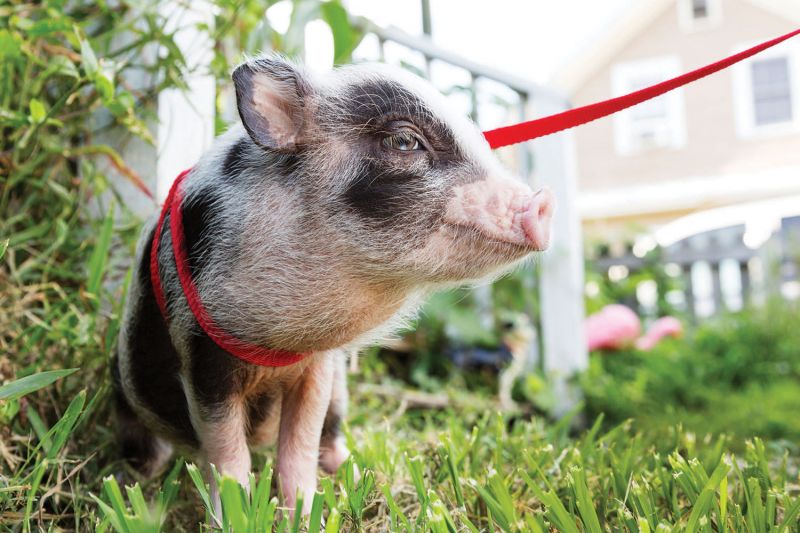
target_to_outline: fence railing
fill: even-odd
[[[626,303],[636,308],[643,316],[656,314],[653,298],[656,293],[664,294],[669,304],[679,310],[685,311],[692,319],[698,320],[727,311],[737,311],[750,304],[761,304],[771,297],[782,297],[793,301],[800,297],[800,217],[783,219],[780,229],[761,245],[755,248],[746,245],[746,228],[744,224],[696,234],[661,249],[659,261],[669,277],[666,284],[672,287],[657,286],[657,280],[643,280],[638,283],[654,284],[652,290],[637,292]],[[598,273],[617,279],[634,276],[646,270],[649,266],[646,260],[627,250],[621,254],[603,253],[591,263]]]

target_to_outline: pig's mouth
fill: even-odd
[[[454,240],[465,241],[469,241],[469,245],[479,247],[489,247],[497,249],[499,251],[505,250],[510,252],[525,253],[532,253],[540,250],[526,239],[494,234],[485,231],[479,225],[450,222],[445,221],[444,226],[453,234]]]

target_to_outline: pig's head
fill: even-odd
[[[355,274],[409,284],[446,283],[478,279],[498,273],[532,253],[547,248],[553,200],[548,190],[533,191],[519,179],[512,178],[495,158],[479,130],[467,118],[452,110],[447,100],[428,83],[398,68],[359,65],[340,68],[324,76],[315,76],[281,58],[270,56],[247,61],[233,72],[240,116],[249,136],[262,151],[280,158],[285,169],[281,185],[302,200],[302,225],[310,229],[309,238],[324,236],[326,246],[335,247],[338,256],[354,258]]]

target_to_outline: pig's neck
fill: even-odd
[[[336,266],[327,262],[293,268],[288,266],[281,270],[262,271],[261,275],[239,271],[232,272],[220,291],[221,300],[214,299],[206,304],[223,328],[246,341],[261,346],[296,351],[311,351],[326,350],[344,346],[357,347],[372,343],[390,334],[400,317],[412,312],[417,299],[411,291],[399,287],[361,281],[336,270]],[[227,302],[232,302],[236,309],[231,309]]]
[[[388,335],[401,318],[410,314],[420,299],[413,287],[386,281],[376,281],[358,274],[358,260],[336,246],[334,238],[321,227],[299,222],[297,212],[285,198],[276,193],[265,197],[275,199],[272,205],[263,206],[263,198],[258,210],[245,208],[245,212],[256,213],[246,220],[235,249],[227,249],[223,239],[208,239],[209,256],[218,256],[220,260],[208,260],[197,282],[204,303],[218,323],[227,331],[243,340],[260,346],[296,351],[312,351],[369,344]]]

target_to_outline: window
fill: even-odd
[[[658,148],[681,148],[685,143],[686,139],[684,109],[682,92],[679,90],[648,101],[615,115],[615,145],[619,155],[628,155]],[[612,72],[612,89],[615,96],[620,96],[663,81],[679,73],[679,60],[675,57],[665,57],[617,65]]]
[[[768,59],[753,61],[751,75],[755,126],[761,126],[771,124],[792,122],[792,91],[788,57],[777,57]]]
[[[733,72],[734,94],[737,131],[741,137],[751,137],[764,134],[777,134],[800,131],[800,72],[800,46],[787,42],[788,46],[780,46],[758,55],[735,67]],[[746,48],[745,44],[737,50]]]
[[[707,0],[691,0],[691,6],[692,12],[691,12],[693,20],[699,20],[706,19],[709,14],[708,9],[708,5]]]
[[[680,0],[678,4],[678,13],[680,26],[685,31],[695,31],[712,28],[716,26],[721,22],[722,14],[722,4],[721,0]]]

